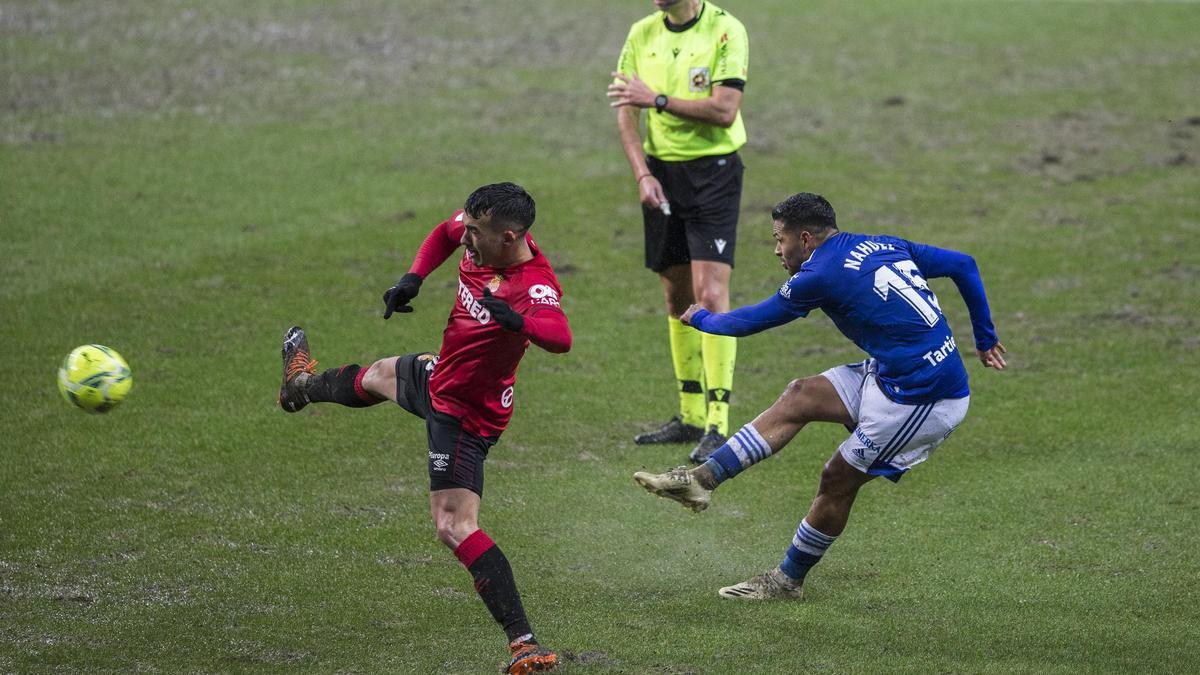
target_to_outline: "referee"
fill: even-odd
[[[617,112],[620,139],[638,185],[645,229],[645,265],[661,277],[667,307],[669,339],[680,399],[679,414],[658,429],[636,436],[635,443],[698,443],[688,457],[694,462],[702,462],[727,439],[736,349],[735,338],[704,334],[682,324],[679,318],[694,302],[713,312],[727,312],[744,168],[737,151],[747,140],[739,110],[748,68],[748,41],[744,25],[723,9],[703,0],[654,0],[658,11],[632,25],[607,94]],[[640,138],[640,109],[647,109],[646,138]]]

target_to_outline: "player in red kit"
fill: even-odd
[[[484,459],[508,424],[514,403],[514,382],[518,365],[530,343],[554,353],[567,352],[571,345],[570,327],[558,301],[562,292],[551,266],[527,233],[535,218],[535,200],[522,188],[510,182],[479,187],[467,200],[463,208],[433,229],[425,240],[407,274],[384,294],[385,317],[414,311],[409,302],[416,297],[424,278],[463,246],[465,250],[458,267],[458,289],[439,353],[417,353],[380,359],[365,369],[353,363],[317,374],[305,333],[297,326],[286,331],[283,346],[283,380],[278,399],[283,410],[294,413],[309,403],[332,402],[351,407],[366,407],[389,399],[426,421],[431,510],[439,539],[451,549],[471,574],[480,597],[507,634],[512,655],[506,673],[523,673],[553,669],[557,654],[538,644],[523,608],[510,565],[502,552],[476,522],[483,491]]]

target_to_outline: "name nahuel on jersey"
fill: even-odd
[[[853,250],[848,252],[848,256],[843,263],[843,267],[847,269],[860,270],[862,263],[870,254],[881,251],[894,251],[895,247],[891,244],[868,240],[860,242]]]

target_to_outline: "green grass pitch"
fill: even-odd
[[[769,206],[799,189],[826,194],[847,230],[890,233],[971,252],[979,260],[1012,369],[998,374],[969,361],[974,396],[966,423],[932,458],[898,485],[876,482],[864,488],[846,533],[811,576],[805,603],[743,604],[718,599],[715,589],[777,564],[843,431],[810,427],[780,455],[724,487],[700,516],[641,492],[630,474],[680,464],[686,447],[635,448],[629,438],[674,411],[659,282],[641,267],[640,211],[603,90],[629,25],[651,10],[651,2],[407,2],[19,0],[0,3],[0,343],[5,375],[0,404],[0,672],[494,672],[504,654],[502,637],[429,523],[422,423],[388,406],[362,411],[319,406],[290,417],[275,407],[280,336],[290,324],[304,325],[324,366],[436,347],[455,290],[452,266],[429,278],[412,313],[381,322],[381,294],[404,270],[425,233],[481,183],[522,182],[539,201],[535,236],[559,271],[576,345],[565,357],[532,350],[521,367],[515,421],[489,459],[482,524],[510,556],[532,621],[543,641],[569,654],[564,673],[896,672],[1194,672],[1200,669],[1197,367],[1200,363],[1200,4],[1189,2],[894,0],[725,0],[747,26],[753,49],[743,112],[750,136],[734,303],[757,302],[783,281],[770,247]],[[820,316],[741,341],[732,422],[740,426],[772,402],[788,380],[862,357]],[[130,361],[135,382],[131,398],[108,416],[86,416],[58,399],[54,370],[68,350],[90,341],[110,345]],[[969,321],[952,284],[934,282],[962,345],[971,345]]]

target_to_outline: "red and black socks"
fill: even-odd
[[[311,402],[332,402],[351,407],[365,407],[373,405],[384,400],[366,391],[362,385],[362,378],[368,371],[355,363],[336,368],[332,368],[312,377],[307,386],[306,393]]]
[[[472,575],[476,590],[496,621],[503,627],[510,642],[535,642],[531,627],[524,611],[509,562],[499,548],[481,528],[468,536],[453,552]]]

